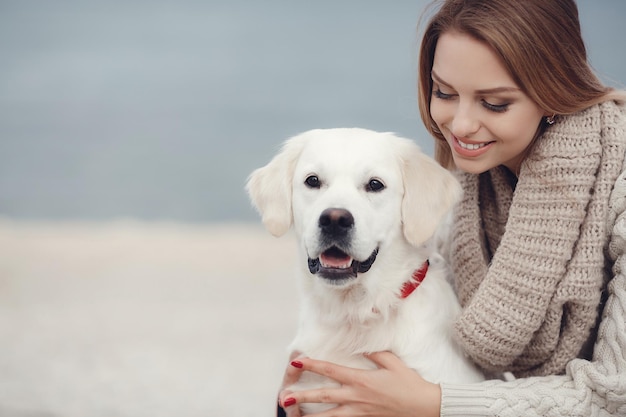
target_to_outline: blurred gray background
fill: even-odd
[[[192,0],[107,0],[0,0],[0,375],[0,416],[31,417],[137,417],[272,416],[287,357],[286,347],[296,329],[298,300],[293,273],[298,261],[293,235],[277,240],[264,231],[242,188],[249,173],[269,160],[285,138],[315,127],[357,126],[400,133],[417,140],[429,154],[433,149],[419,118],[416,104],[417,22],[426,1],[318,0],[314,1]],[[626,0],[585,0],[580,2],[583,28],[594,67],[609,85],[626,82],[625,26]]]
[[[426,0],[373,1],[369,0],[269,1],[237,0],[121,1],[0,1],[0,216],[33,220],[99,220],[123,218],[193,222],[237,222],[257,219],[242,188],[249,171],[266,163],[284,139],[309,128],[355,126],[397,132],[415,139],[429,153],[433,150],[419,119],[416,103],[415,73],[418,38],[417,22]],[[625,24],[626,2],[622,0],[581,0],[579,4],[584,32],[593,65],[607,83],[617,87],[626,81]]]

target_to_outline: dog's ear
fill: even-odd
[[[304,144],[304,138],[297,136],[286,141],[279,152],[267,165],[252,172],[247,181],[246,188],[252,202],[261,215],[263,223],[269,232],[275,236],[280,236],[288,231],[292,223],[292,182],[294,169]]]
[[[403,231],[406,239],[414,246],[419,246],[431,237],[448,212],[459,200],[462,194],[461,186],[453,174],[441,166],[433,159],[422,153],[416,145],[410,144],[403,154],[404,195],[402,206]]]

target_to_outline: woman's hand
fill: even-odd
[[[296,404],[292,398],[286,405],[285,400],[291,397],[292,391],[284,389],[298,382],[303,371],[299,366],[292,365],[301,363],[300,360],[301,352],[295,351],[291,353],[289,358],[290,364],[287,368],[284,375],[281,390],[279,393],[278,402],[280,406],[284,409],[288,417],[302,417],[298,406],[291,406],[291,403]],[[295,359],[299,359],[296,362]]]
[[[288,417],[300,417],[298,405],[304,403],[335,403],[339,406],[330,411],[315,414],[314,417],[346,416],[355,417],[359,416],[420,417],[440,416],[441,393],[439,385],[427,382],[416,372],[408,367],[396,356],[389,352],[378,352],[366,356],[379,367],[374,370],[355,369],[308,358],[295,358],[285,375],[284,387],[296,381],[303,371],[310,371],[330,378],[340,383],[342,387],[293,392],[281,391],[280,396],[280,403],[286,409]]]

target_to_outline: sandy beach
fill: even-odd
[[[292,236],[275,239],[258,225],[194,225],[124,221],[100,223],[56,223],[18,222],[0,219],[0,416],[56,417],[273,416],[276,392],[286,361],[286,347],[295,329],[297,305],[293,275],[296,251]]]

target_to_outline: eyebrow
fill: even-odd
[[[506,92],[516,92],[521,90],[517,87],[513,87],[504,86],[500,87],[496,87],[494,88],[477,90],[476,93],[481,95],[485,95]],[[431,71],[431,75],[432,79],[438,83],[450,88],[455,89],[451,85],[442,80],[435,72],[436,71]]]

